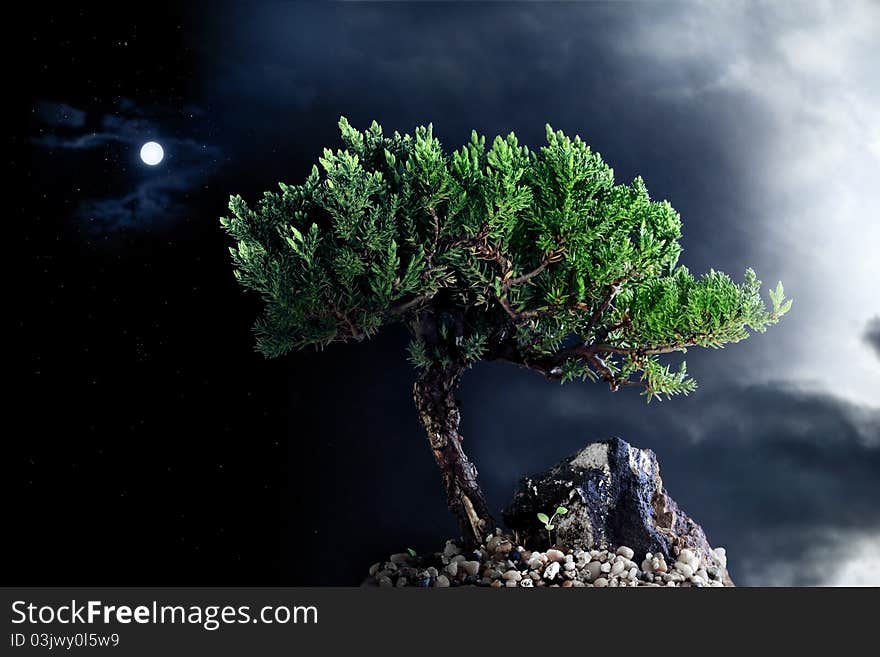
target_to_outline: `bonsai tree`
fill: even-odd
[[[409,358],[417,369],[413,398],[442,478],[449,504],[468,543],[478,544],[495,526],[477,479],[477,469],[463,451],[456,394],[463,372],[479,360],[507,361],[555,381],[602,380],[614,391],[625,386],[641,387],[647,399],[688,393],[696,388],[683,363],[677,370],[662,362],[662,356],[697,346],[717,348],[765,330],[789,309],[781,284],[770,292],[771,307],[764,306],[756,273],[747,269],[742,284],[713,269],[698,278],[678,263],[682,221],[669,202],[652,201],[641,177],[628,184],[615,184],[612,169],[583,141],[546,128],[546,145],[535,152],[519,144],[513,132],[486,148],[486,139],[473,133],[467,146],[447,155],[429,125],[407,135],[386,136],[375,122],[362,133],[340,118],[344,150],[326,150],[302,185],[280,184],[279,192],[267,192],[253,208],[234,195],[222,225],[238,244],[230,249],[237,279],[265,300],[265,311],[255,325],[257,349],[270,358],[292,350],[367,339],[387,323],[402,322],[410,331]]]

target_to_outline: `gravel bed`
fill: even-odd
[[[545,551],[530,551],[513,543],[511,537],[497,534],[491,536],[479,549],[466,553],[453,541],[447,541],[444,551],[425,556],[408,553],[392,554],[387,561],[372,564],[366,584],[383,587],[439,587],[474,586],[522,588],[539,587],[722,587],[723,570],[726,566],[725,548],[715,548],[711,558],[721,566],[705,566],[705,556],[688,549],[681,550],[674,563],[668,563],[662,554],[635,555],[633,550],[626,546],[593,550],[551,548]]]

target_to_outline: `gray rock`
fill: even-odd
[[[452,541],[447,541],[443,553],[445,557],[451,558],[456,555],[460,554],[461,548]]]
[[[617,549],[616,554],[619,555],[624,556],[625,559],[629,560],[633,559],[635,553],[632,549],[626,546],[622,546]]]
[[[543,574],[544,579],[551,580],[556,577],[560,570],[560,564],[556,561],[552,561],[545,570]]]
[[[479,573],[480,564],[478,561],[459,561],[459,567],[464,569],[468,576],[475,576]]]
[[[691,565],[686,563],[680,562],[676,562],[675,567],[674,565],[675,570],[682,574],[686,578],[690,577],[695,573]]]
[[[503,518],[508,527],[517,532],[523,545],[530,549],[539,549],[547,544],[547,532],[536,516],[560,505],[568,508],[568,513],[556,518],[555,539],[568,548],[597,549],[601,546],[626,546],[639,555],[650,552],[655,558],[663,555],[669,563],[677,561],[676,556],[686,549],[701,557],[698,566],[720,568],[724,584],[733,585],[726,570],[726,555],[722,549],[713,551],[701,527],[681,510],[664,488],[657,459],[652,451],[634,448],[622,440],[615,438],[588,445],[546,472],[522,479],[512,502],[503,512]]]
[[[565,560],[565,553],[557,549],[548,549],[545,553],[548,559],[554,561],[561,562]]]

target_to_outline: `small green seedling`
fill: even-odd
[[[412,558],[416,558],[417,557],[417,553],[414,549],[410,548],[407,548],[407,551]]]
[[[554,523],[557,517],[568,513],[568,509],[562,506],[558,506],[555,511],[552,517],[548,517],[548,515],[544,513],[538,513],[537,517],[544,526],[548,533],[548,542],[552,542],[550,533],[555,527]]]

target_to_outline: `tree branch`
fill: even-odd
[[[545,259],[538,267],[531,271],[518,277],[508,279],[507,286],[509,287],[521,284],[526,282],[537,276],[545,270],[549,266],[550,262],[549,260]]]
[[[604,299],[596,308],[591,316],[586,328],[584,329],[583,334],[589,336],[591,332],[603,314],[608,308],[620,289],[620,284],[626,279],[622,278],[614,281],[607,286],[606,293]]]
[[[425,295],[421,296],[418,296],[404,302],[397,302],[390,305],[389,310],[392,314],[399,315],[403,314],[409,310],[418,306],[424,302],[430,301],[433,295]]]
[[[517,277],[507,279],[505,284],[507,288],[527,282],[541,273],[551,264],[558,262],[562,257],[563,249],[560,249],[552,251],[544,255],[541,263],[533,270],[527,273]]]
[[[602,358],[602,354],[613,354],[633,357],[659,355],[677,351],[698,345],[696,341],[700,336],[692,336],[683,342],[649,346],[640,348],[636,347],[629,348],[606,344],[584,344],[561,350],[555,353],[530,356],[522,351],[513,341],[508,340],[501,343],[485,355],[485,359],[508,362],[540,374],[549,380],[560,380],[562,376],[562,365],[568,360],[579,360],[584,362],[608,384],[613,392],[622,386],[648,387],[647,381],[631,379],[615,375]]]

